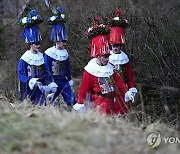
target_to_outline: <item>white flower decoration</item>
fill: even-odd
[[[56,18],[57,17],[53,16],[51,17],[50,18],[51,22],[52,21],[56,20]]]
[[[127,19],[124,19],[125,22],[128,23]]]
[[[103,24],[98,25],[101,27],[105,27],[105,25]]]
[[[63,14],[61,14],[61,18],[63,18],[64,20],[65,16],[64,14]]]
[[[24,24],[27,23],[27,17],[24,17],[22,20],[23,25]]]
[[[120,18],[118,17],[114,17],[114,20],[120,20]]]
[[[32,18],[33,20],[37,20],[37,16],[33,16]]]
[[[88,28],[88,34],[92,29],[93,31],[93,27],[89,27],[91,28]]]

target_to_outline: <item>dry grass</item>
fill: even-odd
[[[127,154],[152,153],[178,153],[179,144],[162,144],[156,149],[151,149],[147,146],[146,139],[148,133],[155,130],[161,132],[165,136],[170,136],[178,135],[176,131],[169,128],[164,124],[157,122],[149,124],[145,127],[132,122],[128,118],[106,117],[88,109],[87,113],[79,114],[73,111],[69,112],[61,108],[55,108],[51,106],[44,107],[34,106],[26,102],[21,105],[18,101],[11,104],[7,98],[1,96],[0,101],[0,153],[3,154],[50,154],[48,153],[57,154],[88,154],[92,153],[101,154],[122,154],[129,153]]]

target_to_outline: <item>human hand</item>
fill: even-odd
[[[52,102],[54,97],[54,93],[50,93],[52,94],[48,94],[47,97],[48,102],[52,103],[50,102]]]
[[[70,86],[73,86],[73,80],[70,80],[69,83]]]
[[[57,90],[58,85],[54,82],[53,82],[48,85],[48,86],[53,93],[55,93]]]
[[[38,81],[37,80],[36,84],[42,93],[46,92],[45,91],[42,83]]]
[[[134,96],[132,92],[128,91],[125,93],[125,99],[124,97],[125,101],[125,102],[132,101],[133,104],[134,100]]]
[[[75,103],[77,104],[73,105],[73,109],[79,112],[80,113],[84,112],[86,109],[85,105],[83,104]]]
[[[30,79],[28,84],[30,89],[32,90],[37,83],[37,80],[40,78],[32,78]]]
[[[133,87],[129,89],[130,93],[131,91],[134,97],[135,97],[138,92],[136,88],[134,87]]]

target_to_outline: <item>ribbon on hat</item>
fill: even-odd
[[[30,17],[24,17],[20,19],[20,23],[19,24],[23,27],[25,28],[23,34],[19,37],[21,38],[25,38],[25,42],[28,43],[32,43],[39,42],[41,39],[42,41],[42,39],[38,25],[42,23],[43,21],[41,16],[36,14],[38,13],[33,9],[33,10],[30,11],[29,14],[30,12]]]
[[[60,23],[62,22],[52,25],[51,36],[51,40],[55,42],[58,41],[66,40],[67,39],[66,34],[66,29],[64,23]]]
[[[35,25],[31,27],[27,27],[25,28],[23,34],[19,37],[21,38],[25,38],[25,42],[27,43],[38,42],[41,40],[42,40],[41,33],[40,35],[39,27],[36,25]]]
[[[48,18],[48,22],[51,26],[52,24],[51,34],[50,39],[54,42],[60,41],[67,40],[66,30],[65,23],[67,22],[67,18],[66,20],[64,13],[63,15],[63,11],[62,7],[58,6],[60,7],[57,7],[55,15],[52,16]]]

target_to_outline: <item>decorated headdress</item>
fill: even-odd
[[[90,52],[90,56],[92,57],[96,57],[102,55],[110,54],[109,50],[109,46],[107,36],[108,35],[110,30],[108,26],[109,25],[105,25],[100,22],[100,20],[101,20],[99,16],[95,16],[92,23],[93,26],[88,28],[87,32],[86,32],[88,36],[88,38],[89,38],[93,39],[91,41]]]
[[[52,25],[51,33],[51,37],[50,39],[54,42],[62,41],[67,40],[67,38],[65,24],[68,21],[65,19],[65,15],[63,13],[63,9],[60,7],[59,6],[56,10],[56,13],[52,16],[48,18],[48,22],[51,26]]]
[[[125,38],[124,27],[125,29],[128,25],[128,23],[126,19],[122,18],[121,17],[121,11],[117,9],[115,12],[116,17],[115,15],[115,17],[110,19],[109,24],[109,25],[111,28],[109,39],[109,43],[112,44],[121,44],[125,43]]]
[[[38,25],[43,22],[42,18],[39,14],[38,16],[36,12],[34,9],[29,12],[30,16],[28,17],[24,17],[20,19],[20,25],[25,28],[23,34],[19,37],[24,38],[25,38],[25,42],[30,44],[32,43],[36,43],[43,39],[42,38],[40,32],[39,27]]]

